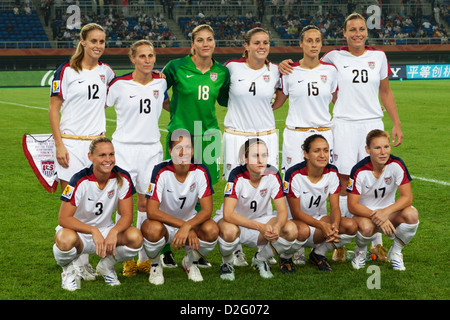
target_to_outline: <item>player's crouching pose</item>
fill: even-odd
[[[106,283],[111,286],[120,285],[114,267],[117,262],[127,261],[136,255],[142,247],[142,235],[139,230],[131,226],[133,218],[133,195],[135,190],[128,173],[115,165],[114,149],[110,140],[104,136],[92,141],[88,155],[92,163],[91,167],[83,169],[73,176],[61,197],[62,202],[59,214],[59,222],[53,248],[54,255],[57,262],[63,268],[62,279],[62,288],[73,291],[80,288],[80,279],[76,272],[73,262],[81,254],[96,254],[102,258],[96,267],[96,271],[104,277]],[[112,213],[118,208],[122,217],[115,225],[112,220]]]
[[[329,163],[329,145],[327,141],[322,135],[315,134],[306,138],[302,146],[305,160],[289,168],[285,175],[284,188],[294,221],[298,227],[299,237],[305,234],[304,227],[305,223],[309,228],[309,238],[304,242],[304,246],[313,248],[309,256],[310,262],[323,271],[333,271],[325,255],[330,250],[345,246],[354,238],[357,231],[357,223],[350,218],[341,217],[339,206],[339,196],[340,188],[338,172],[337,168]],[[330,216],[327,215],[327,199],[329,199],[330,207]]]
[[[349,209],[358,225],[358,231],[355,239],[356,245],[352,262],[353,268],[357,269],[364,268],[367,249],[367,245],[372,241],[379,229],[386,235],[394,239],[393,244],[388,253],[387,257],[395,270],[405,270],[401,252],[403,247],[410,242],[416,233],[419,223],[418,210],[411,205],[413,198],[410,181],[412,180],[404,163],[401,159],[390,154],[391,148],[389,134],[384,131],[376,129],[369,132],[366,139],[366,151],[370,155],[354,166],[351,172],[349,187],[346,189],[349,193],[348,204]],[[395,195],[398,188],[400,196],[395,201]]]
[[[218,243],[219,249],[222,256],[222,264],[220,270],[220,277],[225,280],[234,280],[233,253],[240,243],[250,247],[259,249],[252,259],[252,264],[254,268],[259,270],[261,277],[266,278],[274,277],[269,267],[268,259],[284,252],[291,248],[297,236],[297,229],[294,223],[288,220],[288,214],[285,199],[283,194],[281,178],[276,168],[267,164],[268,150],[264,141],[258,138],[251,138],[244,143],[245,164],[237,167],[231,171],[225,191],[223,211],[223,216],[215,216],[214,220],[218,221],[220,232]],[[277,216],[269,215],[267,209],[271,202],[272,197],[277,211]]]
[[[202,164],[195,164],[193,160],[193,142],[190,133],[184,129],[176,129],[169,135],[169,151],[172,159],[163,162],[155,166],[147,194],[147,215],[148,219],[143,222],[141,229],[144,236],[144,248],[151,262],[149,282],[156,285],[164,284],[163,268],[160,259],[160,253],[166,244],[170,243],[173,250],[183,248],[188,252],[182,261],[182,268],[187,274],[189,279],[196,282],[204,281],[197,265],[200,258],[205,256],[215,248],[219,232],[218,226],[211,218],[213,204],[211,178],[207,167]],[[198,200],[201,210],[197,213],[195,208]]]

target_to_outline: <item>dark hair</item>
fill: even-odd
[[[317,30],[320,34],[322,40],[323,37],[322,33],[320,29],[315,25],[307,25],[301,30],[300,35],[300,42],[303,42],[304,35],[307,31],[312,30]]]
[[[382,130],[376,129],[374,129],[369,132],[366,137],[366,146],[369,147],[373,139],[380,137],[385,137],[389,140],[390,140],[390,136],[388,132]]]
[[[309,153],[312,142],[313,142],[317,139],[322,139],[326,142],[328,143],[328,142],[325,137],[319,134],[313,134],[305,139],[303,145],[302,144],[302,148],[305,152]]]
[[[177,129],[170,133],[168,143],[169,148],[172,149],[174,145],[174,144],[180,140],[180,138],[185,137],[189,138],[191,141],[192,146],[194,146],[193,138],[189,131],[185,129],[181,128],[179,129]]]
[[[265,146],[267,149],[267,146],[263,139],[257,138],[249,138],[244,144],[244,158],[248,158],[249,154],[249,149],[252,145],[257,144],[261,144]]]

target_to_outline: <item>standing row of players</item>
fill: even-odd
[[[303,224],[288,223],[289,214],[296,216],[297,210],[282,209],[281,201],[274,200],[278,215],[271,216],[271,204],[264,213],[271,218],[259,224],[250,219],[243,221],[238,213],[239,201],[235,202],[235,210],[223,205],[223,220],[219,219],[217,228],[210,222],[204,231],[199,222],[213,205],[199,199],[193,218],[187,221],[176,218],[177,209],[171,214],[145,198],[145,194],[154,194],[158,203],[155,179],[166,175],[151,175],[155,166],[159,168],[163,158],[158,122],[162,107],[170,111],[169,137],[178,129],[187,129],[194,141],[201,135],[202,146],[191,145],[195,159],[203,159],[207,165],[198,168],[211,182],[194,183],[193,189],[206,185],[211,189],[219,178],[220,129],[215,114],[215,102],[228,107],[223,140],[225,177],[229,181],[226,193],[234,194],[231,188],[239,185],[234,179],[242,179],[253,188],[249,166],[237,167],[244,171],[238,178],[233,169],[239,162],[239,147],[257,137],[257,142],[247,146],[245,154],[248,158],[250,149],[264,143],[269,159],[256,166],[260,172],[267,163],[272,163],[263,172],[272,172],[270,190],[274,190],[281,178],[278,172],[278,144],[271,100],[280,77],[278,67],[267,60],[270,44],[268,32],[259,28],[249,31],[246,38],[244,58],[230,61],[224,67],[211,57],[215,47],[213,30],[207,25],[198,26],[192,36],[192,50],[190,55],[170,62],[163,70],[165,78],[151,72],[156,58],[151,42],[137,41],[130,50],[130,58],[135,66],[135,72],[115,78],[112,69],[99,61],[104,49],[105,35],[101,26],[90,24],[82,28],[80,43],[72,59],[57,70],[52,87],[49,116],[56,147],[57,171],[63,191],[62,200],[67,200],[72,206],[62,203],[60,215],[60,228],[55,237],[54,251],[56,260],[63,268],[63,288],[77,289],[77,279],[95,279],[95,272],[89,264],[86,254],[100,253],[103,258],[97,269],[111,285],[119,283],[114,271],[114,261],[127,261],[117,257],[116,246],[128,246],[129,257],[139,251],[139,262],[149,262],[150,282],[163,283],[159,252],[170,243],[177,248],[187,243],[192,249],[181,264],[192,280],[202,280],[197,266],[206,253],[213,249],[217,240],[224,259],[221,269],[221,278],[234,279],[231,257],[241,242],[261,248],[251,261],[263,277],[271,277],[267,261],[275,253],[288,262],[292,250],[302,247],[309,237]],[[304,160],[300,147],[308,136],[320,133],[333,149],[330,161],[336,164],[350,151],[336,151],[335,124],[332,131],[328,106],[339,85],[334,115],[336,121],[339,101],[352,86],[345,86],[345,72],[348,67],[353,85],[360,84],[371,91],[378,101],[378,86],[381,99],[394,123],[393,137],[400,143],[402,136],[394,100],[387,79],[389,70],[384,53],[364,46],[367,30],[362,16],[354,14],[347,18],[343,31],[350,46],[334,52],[347,57],[349,65],[333,66],[320,62],[321,32],[313,27],[305,28],[300,41],[305,56],[294,67],[294,74],[282,76],[274,109],[280,106],[289,95],[289,112],[284,135],[295,136],[283,139],[283,166],[284,170]],[[92,235],[92,227],[98,228],[99,217],[113,215],[110,209],[105,211],[103,199],[97,201],[86,187],[84,196],[78,191],[83,180],[100,189],[101,183],[96,183],[95,147],[89,150],[90,142],[105,134],[104,105],[116,107],[117,127],[113,137],[119,168],[110,178],[122,175],[131,182],[122,198],[115,198],[120,192],[111,190],[102,194],[120,203],[132,194],[135,186],[138,194],[138,227],[144,236],[141,249],[136,230],[131,231],[134,241],[117,238],[117,230],[109,224],[102,237]],[[334,221],[320,224],[317,235],[336,245],[341,229]],[[374,116],[372,112],[367,120],[342,118],[342,127],[351,126],[352,137],[363,131],[360,127],[373,126]],[[125,232],[124,226],[130,226],[128,211],[119,205],[117,209],[119,218],[114,225],[121,226],[119,234]],[[314,250],[310,257],[318,266],[327,265],[323,248]],[[88,246],[83,237],[72,235],[73,242],[57,240],[69,229],[90,238]],[[361,239],[370,239],[367,229],[357,231],[346,225],[349,236],[361,233]],[[260,212],[261,206],[249,198],[247,211]],[[366,249],[361,244],[361,250],[356,250],[352,265],[358,267],[358,261]],[[114,168],[115,160],[97,164],[103,171]],[[177,168],[173,163],[173,170],[165,168],[174,185],[185,179],[172,179]],[[278,198],[281,193],[260,189],[260,195]],[[171,140],[167,138],[166,159],[173,158]],[[361,106],[353,106],[348,115],[364,114],[368,111],[355,112]],[[376,121],[382,126],[382,112],[379,103]],[[247,243],[242,237],[242,229],[255,230],[249,233]],[[376,231],[382,221],[372,218],[372,229]],[[165,92],[171,87],[173,94],[170,102]],[[177,195],[183,208],[187,197]],[[292,264],[281,264],[285,270],[292,270]],[[310,204],[322,208],[317,198]],[[342,201],[333,212],[342,212]],[[303,78],[295,79],[296,67]],[[355,101],[357,91],[347,94]],[[404,268],[402,260],[397,258],[399,269]],[[351,51],[362,47],[360,56]],[[153,183],[154,190],[148,190],[148,181]],[[185,139],[172,140],[179,146]],[[309,107],[308,99],[318,107]],[[79,217],[78,210],[83,211],[84,219]],[[229,225],[243,226],[235,230]],[[202,175],[189,173],[186,177]],[[401,243],[406,244],[409,240],[402,239]],[[344,180],[341,176],[340,191]],[[116,260],[110,258],[113,251]],[[357,63],[363,56],[366,60]],[[341,56],[335,60],[341,63]],[[170,160],[162,166],[169,166]],[[285,145],[294,142],[298,145]]]

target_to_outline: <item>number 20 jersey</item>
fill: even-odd
[[[60,129],[61,133],[76,135],[91,136],[98,135],[106,131],[105,105],[106,99],[107,85],[115,76],[113,69],[108,65],[101,62],[92,70],[83,69],[78,72],[71,68],[68,61],[59,67],[56,71],[53,78],[51,92],[51,96],[59,96],[63,98],[61,109]]]

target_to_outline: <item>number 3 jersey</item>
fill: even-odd
[[[247,64],[245,58],[227,61],[226,66],[230,72],[230,87],[227,113],[224,119],[224,126],[229,129],[242,131],[257,132],[275,129],[275,120],[272,108],[271,101],[276,89],[279,85],[280,74],[276,64],[270,63],[257,70],[250,68]]]
[[[166,91],[167,87],[166,80],[160,77],[156,74],[153,74],[153,80],[145,85],[139,83],[134,80],[131,72],[122,76],[117,77],[111,81],[108,90],[106,103],[108,107],[114,106],[117,116],[117,124],[116,129],[112,136],[113,140],[123,143],[155,143],[160,141],[160,133],[158,123],[164,101],[167,97]]]
[[[90,167],[83,169],[74,175],[63,192],[60,200],[68,202],[77,207],[75,212],[74,217],[82,222],[99,228],[108,226],[113,224],[112,218],[112,214],[117,208],[118,201],[130,197],[135,193],[135,189],[129,174],[124,170],[117,166],[113,167],[118,173],[112,172],[106,185],[103,189],[99,189],[97,180],[93,172],[93,166]],[[116,175],[120,174],[122,178],[122,187],[119,186]]]
[[[350,193],[360,195],[360,203],[372,210],[387,207],[395,202],[395,194],[398,186],[408,183],[412,180],[406,167],[403,161],[398,157],[391,155],[390,156],[383,171],[379,178],[376,178],[373,173],[373,167],[369,156],[362,160],[352,168],[349,183],[347,190]]]
[[[51,96],[59,96],[63,98],[61,109],[60,129],[61,133],[76,135],[91,136],[99,135],[106,131],[105,105],[106,99],[107,85],[115,76],[113,69],[108,65],[101,62],[92,70],[83,69],[78,72],[71,68],[68,61],[59,67],[56,71],[53,78],[51,92]]]
[[[283,197],[282,182],[279,172],[274,166],[268,165],[267,166],[259,183],[256,187],[251,184],[249,172],[245,164],[232,169],[225,189],[224,196],[237,199],[237,203],[235,209],[236,213],[249,219],[255,219],[268,215],[268,206],[271,205],[270,199],[277,199]]]
[[[320,181],[313,183],[309,180],[308,175],[306,162],[304,161],[289,168],[285,173],[283,185],[283,190],[287,197],[294,197],[300,199],[300,210],[305,213],[316,219],[319,219],[323,216],[327,216],[327,201],[329,194],[335,194],[341,191],[339,180],[338,171],[336,167],[330,164],[327,164],[323,171],[323,175]]]
[[[199,199],[212,195],[214,192],[211,183],[211,178],[206,166],[202,164],[190,164],[189,172],[184,182],[181,182],[176,179],[174,166],[172,160],[167,160],[155,166],[153,171],[150,185],[146,194],[146,198],[154,200],[160,203],[159,209],[164,212],[176,218],[186,221],[190,219],[196,214],[195,207]]]
[[[344,47],[340,49],[331,50],[322,57],[321,61],[335,65],[338,71],[338,97],[333,109],[333,114],[335,118],[346,120],[362,120],[379,119],[383,117],[383,111],[379,99],[379,93],[380,81],[388,77],[391,71],[386,55],[383,51],[374,49],[370,47],[366,47],[366,51],[360,56],[355,56],[349,52],[348,47]]]

